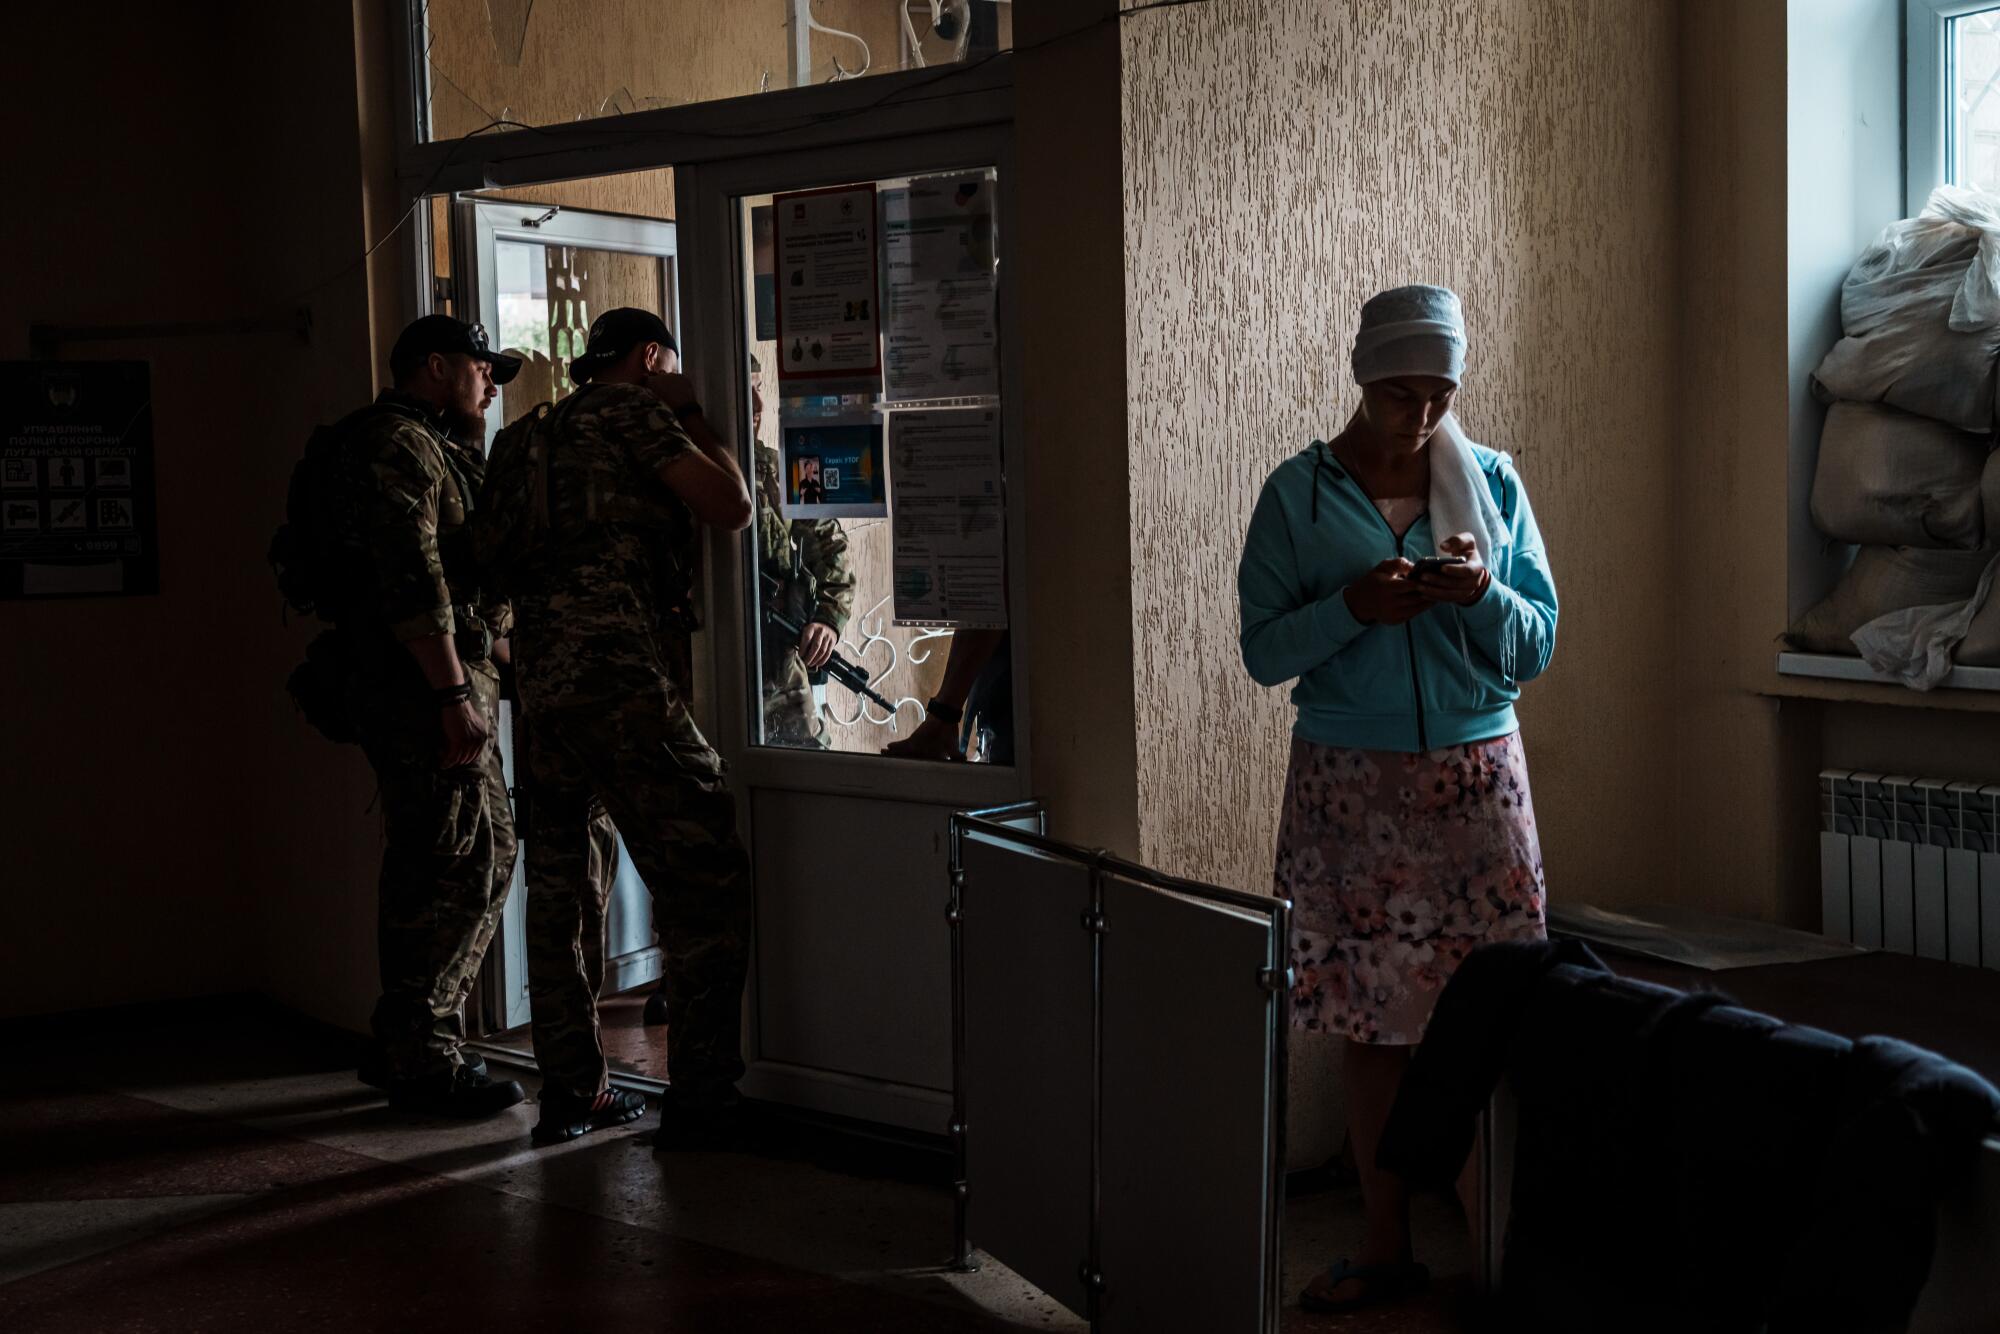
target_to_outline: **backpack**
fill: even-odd
[[[339,450],[357,422],[374,409],[364,409],[335,424],[316,426],[288,484],[285,520],[274,533],[267,552],[285,609],[333,621],[343,600],[330,558],[330,535],[326,532],[327,502],[335,482]],[[306,659],[290,675],[285,685],[297,708],[315,729],[336,743],[354,743],[360,739],[344,709],[344,691],[349,668],[338,630],[328,629],[309,644]]]
[[[545,543],[549,532],[547,457],[557,413],[550,403],[543,402],[500,431],[489,448],[486,475],[471,521],[471,549],[483,586],[503,596],[512,596],[512,581],[525,562]]]
[[[347,432],[347,420],[336,425],[315,427],[301,459],[295,464],[288,487],[285,518],[272,537],[267,553],[286,610],[331,620],[337,596],[328,566],[323,502],[329,490],[338,449]]]
[[[587,525],[572,520],[559,531],[551,516],[550,454],[567,415],[596,385],[581,388],[558,405],[541,403],[497,434],[489,450],[485,480],[471,519],[471,551],[484,589],[511,600],[518,594],[518,576],[534,558],[583,537]],[[671,520],[671,512],[656,500],[594,495],[585,498],[589,521],[629,525],[661,531],[656,548],[662,585],[655,593],[668,620],[688,634],[700,627],[694,608],[693,572],[662,525]]]

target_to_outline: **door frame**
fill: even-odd
[[[678,333],[680,288],[678,222],[542,204],[527,200],[470,195],[452,201],[454,281],[461,296],[459,313],[486,324],[494,346],[500,347],[497,264],[487,262],[499,242],[570,247],[641,255],[663,261],[663,318]],[[510,1031],[529,1022],[530,1005],[525,943],[526,919],[525,856],[517,856],[507,900],[481,972],[480,992],[489,1031]],[[606,959],[601,995],[614,995],[658,980],[663,975],[665,952],[657,942]],[[630,891],[638,873],[620,844],[608,907],[622,901],[643,903],[650,933],[650,900]],[[513,749],[513,705],[502,702],[499,736],[510,796],[520,781]],[[505,388],[501,389],[501,410],[487,414],[487,446],[507,422]],[[524,850],[529,832],[517,823],[518,843]]]
[[[1002,466],[1007,488],[1008,598],[1015,673],[1015,764],[1008,767],[886,758],[879,755],[797,750],[750,744],[762,698],[751,640],[749,581],[756,566],[755,527],[736,536],[708,532],[707,607],[717,734],[712,740],[729,765],[740,827],[756,883],[756,799],[758,789],[845,796],[950,809],[1005,805],[1030,797],[1033,754],[1026,681],[1018,666],[1029,660],[1032,616],[1026,588],[1026,497],[1018,337],[1010,336],[1014,165],[1011,123],[875,138],[831,148],[777,151],[676,167],[677,215],[682,219],[687,359],[707,413],[722,438],[738,441],[740,466],[751,468],[747,360],[751,314],[740,199],[786,191],[992,167],[999,175],[997,314],[1001,360]],[[746,1091],[826,1112],[913,1127],[941,1125],[951,1092],[766,1057],[762,1049],[762,986],[754,953],[745,998]],[[941,922],[946,904],[942,874],[937,899]]]
[[[1009,126],[873,140],[844,148],[770,154],[676,170],[677,211],[686,222],[683,254],[687,364],[710,420],[724,439],[739,441],[739,464],[749,476],[749,383],[742,350],[748,343],[747,279],[734,200],[743,197],[856,182],[992,167],[999,169],[999,281],[997,300],[1001,360],[1002,466],[1008,493],[1007,520],[1009,619],[1015,663],[1026,662],[1030,632],[1025,573],[1026,527],[1018,340],[1009,336],[1012,138]],[[750,722],[759,706],[755,656],[749,653],[748,575],[755,565],[755,526],[735,535],[708,534],[709,623],[719,735],[711,739],[742,783],[804,791],[938,803],[999,805],[1026,798],[1025,777],[1032,769],[1027,691],[1017,682],[1015,706],[1016,765],[1008,767],[891,759],[877,755],[803,751],[749,744]]]

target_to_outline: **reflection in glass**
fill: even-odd
[[[751,611],[758,630],[748,650],[763,704],[752,726],[754,744],[869,754],[921,745],[919,757],[1013,763],[1011,652],[1004,630],[956,630],[949,625],[896,624],[894,518],[801,516],[795,503],[815,482],[785,477],[780,433],[833,434],[858,422],[879,422],[906,405],[886,403],[879,372],[870,383],[779,382],[771,199],[742,199],[743,291],[754,440],[757,575]],[[997,411],[998,397],[991,392],[928,402]],[[991,273],[994,261],[990,234],[971,250]],[[941,694],[964,701],[961,711],[946,702],[935,719],[928,710]],[[884,198],[893,200],[909,181],[877,182]],[[822,653],[855,669],[846,683]],[[855,689],[855,673],[868,683],[866,696]],[[980,226],[993,226],[989,209]]]

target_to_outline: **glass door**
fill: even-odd
[[[756,518],[744,535],[710,543],[716,743],[726,758],[753,867],[756,925],[746,1021],[747,1095],[942,1134],[951,1104],[949,946],[943,908],[950,813],[1028,796],[1031,776],[1024,699],[1012,672],[1030,627],[1020,579],[1023,540],[1015,402],[1006,319],[1008,133],[999,127],[677,167],[684,226],[688,364],[717,427],[732,433],[756,493]]]
[[[466,318],[484,325],[498,347],[524,360],[522,371],[500,394],[488,417],[488,438],[539,403],[560,401],[576,388],[566,372],[569,361],[583,351],[590,322],[605,310],[631,305],[660,312],[670,329],[679,330],[676,226],[672,221],[629,217],[516,200],[469,199],[457,205],[461,290],[469,296]],[[653,930],[649,895],[620,844],[617,874],[607,907],[605,994],[616,994],[659,979],[662,956]],[[518,1028],[530,1019],[526,961],[524,860],[517,860],[514,884],[486,966],[483,986],[489,1027]],[[503,704],[503,741],[512,742],[511,708]],[[518,782],[510,747],[508,781]]]

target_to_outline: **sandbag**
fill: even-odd
[[[1958,665],[2000,667],[2000,596],[1990,596],[1974,618],[1965,638],[1958,647],[1955,660]],[[1989,457],[1983,474],[1982,487],[1986,523],[1989,533],[2000,534],[2000,451]]]
[[[1981,491],[1985,530],[1995,545],[2000,545],[2000,450],[1989,455],[1982,474]]]
[[[2000,594],[1989,596],[1985,603],[1975,615],[1965,637],[1957,647],[1954,660],[1956,665],[1965,666],[2000,667]]]
[[[1935,192],[1920,217],[1890,224],[1860,256],[1843,283],[1840,302],[1843,335],[1813,375],[1815,390],[1824,401],[1880,402],[1973,431],[1991,430],[2000,375],[2000,201],[1976,191],[1945,187]]]
[[[1852,634],[1863,625],[1886,614],[1908,608],[1965,602],[1976,592],[1981,575],[1994,554],[1991,550],[1964,551],[1872,546],[1860,548],[1853,564],[1828,596],[1799,617],[1783,637],[1788,645],[1800,651],[1857,656]]]
[[[1829,411],[1822,436],[1811,496],[1812,519],[1822,533],[1838,541],[1868,545],[1974,549],[1986,542],[1980,480],[1990,454],[1991,438],[1877,404],[1835,403]]]

